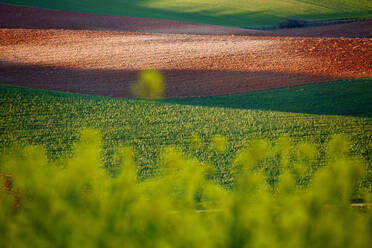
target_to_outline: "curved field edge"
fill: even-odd
[[[265,110],[300,113],[330,115],[338,115],[368,117],[372,117],[372,78],[362,78],[364,79],[342,80],[310,84],[306,85],[284,88],[251,92],[238,94],[203,97],[193,97],[165,99],[164,102],[191,105],[221,107],[247,109]]]
[[[155,169],[151,167],[158,161],[160,149],[170,145],[175,145],[191,156],[197,157],[200,161],[209,162],[216,165],[223,173],[223,168],[229,165],[236,154],[246,143],[259,139],[266,139],[274,143],[279,137],[288,136],[297,144],[305,141],[314,142],[320,151],[319,165],[323,165],[325,145],[331,135],[341,133],[349,136],[353,144],[352,153],[363,157],[371,162],[371,150],[372,118],[351,117],[328,115],[316,115],[219,107],[193,106],[141,100],[109,98],[87,95],[73,94],[6,86],[0,86],[0,146],[2,150],[14,144],[40,144],[45,145],[49,158],[53,160],[71,155],[72,145],[78,138],[80,128],[89,127],[100,130],[103,134],[104,162],[107,167],[112,166],[113,152],[120,146],[124,144],[134,147],[136,155],[136,162],[140,167],[140,176],[145,177],[151,176]],[[221,154],[211,149],[211,139],[217,134],[227,137],[227,149],[226,153]],[[194,134],[199,135],[201,139],[201,146],[199,150],[194,150],[190,145],[190,137]],[[220,180],[224,183],[229,183],[230,178],[222,173]],[[266,165],[270,168],[270,161],[265,161]]]
[[[286,19],[319,20],[351,19],[360,18],[372,18],[372,3],[367,0],[333,0],[329,1],[323,0],[319,1],[309,0],[289,0],[285,1],[265,0],[242,0],[238,1],[206,0],[187,0],[183,1],[157,0],[131,0],[125,1],[109,0],[105,1],[91,0],[74,1],[70,0],[53,1],[37,0],[2,0],[1,3],[24,6],[87,13],[108,14],[112,15],[146,17],[202,23],[226,26],[243,27],[252,27],[273,26]]]

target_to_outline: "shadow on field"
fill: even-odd
[[[0,61],[0,83],[27,87],[70,92],[115,97],[131,97],[129,88],[137,79],[138,70],[82,69],[34,64],[16,63]],[[328,81],[334,78],[328,76],[314,75],[295,73],[284,73],[268,71],[229,71],[179,70],[163,70],[164,77],[166,81],[166,92],[165,97],[170,98],[179,97],[202,96],[210,96],[230,94],[276,88],[288,87],[296,85],[302,85],[308,83]]]
[[[166,98],[160,102],[214,107],[271,110],[277,111],[319,114],[360,116],[372,116],[372,79],[345,80],[327,83],[310,84],[316,82],[331,81],[329,77],[301,74],[269,72],[210,71],[182,70],[163,71],[166,82]],[[130,87],[137,79],[137,71],[125,70],[93,70],[33,65],[0,61],[0,84],[14,85],[42,89],[114,97],[131,97]],[[191,96],[205,96],[203,97],[189,97]]]
[[[194,97],[184,98],[164,99],[163,102],[172,103],[203,106],[248,109],[270,110],[274,111],[329,115],[337,115],[367,117],[372,117],[372,78],[365,79],[345,80],[312,84],[276,89],[229,95],[204,97]]]

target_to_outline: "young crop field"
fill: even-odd
[[[136,154],[136,160],[144,177],[152,174],[162,148],[171,145],[177,146],[187,154],[205,162],[211,162],[222,169],[230,164],[238,151],[248,143],[260,139],[266,139],[273,143],[282,136],[289,136],[296,144],[306,141],[315,143],[322,152],[331,134],[341,134],[349,135],[353,144],[353,152],[371,161],[369,148],[372,131],[370,100],[371,79],[328,83],[268,91],[256,92],[244,95],[239,95],[208,97],[205,101],[201,98],[170,99],[162,101],[153,101],[111,98],[37,90],[6,86],[1,86],[1,137],[1,147],[4,148],[13,144],[45,144],[50,159],[54,159],[67,155],[71,155],[72,143],[76,141],[81,128],[87,127],[96,128],[102,132],[104,148],[104,160],[107,168],[112,166],[112,152],[123,144],[133,146]],[[221,154],[211,148],[211,141],[215,135],[222,135],[227,138],[227,151]],[[290,113],[292,97],[300,97],[304,103],[303,112],[320,114]],[[193,135],[199,136],[201,145],[197,150],[193,149],[191,139]],[[348,94],[348,103],[353,104],[351,109],[343,108],[343,95]],[[313,99],[314,92],[328,93],[326,98]],[[230,178],[221,178],[222,183],[229,183]],[[289,103],[280,101],[285,94]],[[320,165],[324,158],[320,155]],[[276,99],[269,96],[276,95]],[[339,104],[339,108],[332,107]]]
[[[106,14],[125,16],[135,16],[177,20],[226,26],[247,27],[271,26],[277,24],[281,21],[288,19],[321,20],[352,18],[372,18],[372,3],[368,0],[334,0],[330,1],[326,0],[288,0],[284,1],[268,0],[243,0],[235,1],[213,0],[185,0],[181,1],[161,0],[128,0],[124,1],[112,0],[103,1],[95,0],[84,0],[78,1],[66,0],[56,1],[34,0],[3,0],[0,2],[11,4],[42,8],[79,12]]]

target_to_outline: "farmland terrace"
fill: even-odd
[[[35,88],[118,97],[130,97],[130,85],[136,80],[138,70],[147,69],[163,70],[167,84],[166,97],[202,96],[228,94],[299,85],[341,79],[372,77],[372,21],[366,21],[316,27],[263,31],[146,18],[75,13],[4,5],[0,4],[0,83]]]

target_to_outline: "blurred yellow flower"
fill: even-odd
[[[138,73],[138,81],[131,86],[131,92],[134,97],[148,99],[160,99],[164,97],[165,85],[164,78],[160,71],[153,70],[143,70]]]

